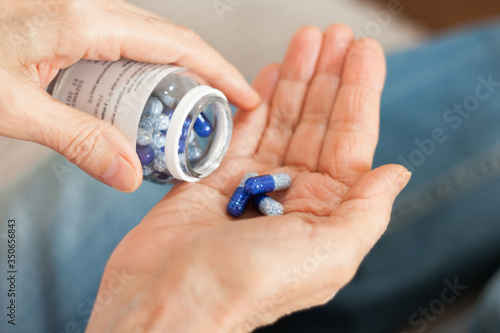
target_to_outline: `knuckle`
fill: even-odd
[[[78,40],[83,44],[91,40],[93,35],[95,35],[95,30],[88,27],[95,26],[102,18],[103,12],[93,1],[71,0],[59,1],[59,7],[57,17],[57,27],[59,44],[57,49],[63,52],[70,52],[75,45],[74,41]]]
[[[173,36],[173,40],[174,44],[178,44],[179,50],[179,55],[177,56],[177,60],[194,56],[198,53],[201,46],[204,42],[194,31],[188,28],[168,22],[162,22],[162,24],[166,24],[169,34]]]
[[[177,26],[179,31],[179,32],[184,39],[191,42],[197,42],[201,40],[201,39],[195,31],[191,29],[181,26]]]
[[[103,121],[101,121],[96,124],[89,124],[87,121],[79,125],[79,129],[76,130],[72,140],[65,146],[61,153],[71,162],[77,165],[84,163],[91,158],[94,149],[100,140],[102,140],[106,133],[112,131],[112,125]]]
[[[381,50],[380,46],[375,40],[368,38],[364,38],[355,42],[352,46],[350,50],[350,56],[353,57],[376,57]]]
[[[202,39],[197,35],[195,31],[189,28],[179,25],[168,22],[167,23],[172,33],[176,35],[176,39],[184,42],[188,45],[191,45],[196,43]]]
[[[86,18],[89,11],[89,7],[93,7],[93,3],[89,1],[75,0],[65,0],[60,2],[59,3],[59,7],[61,18],[64,20],[71,20],[72,22],[75,20],[79,21],[83,18]]]

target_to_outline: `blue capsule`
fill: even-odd
[[[191,123],[191,118],[186,118],[184,122],[181,134],[181,137],[187,139],[188,136]]]
[[[165,110],[163,114],[169,118],[169,120],[172,118],[173,112],[172,110],[167,110],[166,112]]]
[[[171,175],[164,172],[154,171],[149,175],[149,179],[157,183],[164,184],[171,180],[172,178],[172,176]]]
[[[186,118],[184,122],[181,134],[179,141],[178,148],[178,153],[181,154],[185,152],[186,144],[188,140],[188,136],[191,123],[191,119],[190,118]]]
[[[185,139],[181,137],[179,141],[178,148],[178,154],[184,154],[186,146],[186,139]]]
[[[288,174],[284,173],[272,175],[267,175],[249,178],[245,183],[244,187],[251,195],[255,195],[267,193],[275,191],[279,191],[290,187],[291,183],[291,178]]]
[[[136,151],[138,155],[142,165],[146,165],[152,162],[155,156],[154,149],[150,146],[148,146],[136,145]]]
[[[195,122],[193,127],[197,134],[201,137],[207,137],[212,133],[213,129],[212,125],[209,120],[204,113],[200,113],[197,118]]]
[[[228,214],[234,217],[238,217],[242,215],[245,209],[248,205],[250,201],[251,196],[245,188],[244,185],[248,178],[257,176],[257,173],[247,173],[243,178],[239,186],[234,193],[226,207]]]
[[[259,194],[252,197],[252,205],[257,209],[264,215],[269,216],[274,216],[283,215],[284,211],[283,207],[280,203],[268,196],[264,194]]]

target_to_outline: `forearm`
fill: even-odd
[[[120,268],[111,267],[106,269],[87,329],[87,333],[100,332],[170,332],[174,333],[225,332],[250,332],[241,329],[245,311],[244,306],[245,302],[241,301],[242,296],[233,294],[225,290],[223,281],[217,281],[211,277],[211,272],[189,259],[176,258],[169,261],[168,267],[162,271],[146,271],[140,264],[136,269],[142,273],[129,273]]]

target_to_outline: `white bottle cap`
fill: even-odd
[[[172,115],[166,136],[165,149],[166,164],[169,171],[174,178],[188,182],[195,182],[207,176],[217,169],[220,164],[215,164],[210,168],[204,171],[200,178],[193,177],[185,172],[181,167],[178,150],[179,143],[184,126],[184,122],[198,102],[203,98],[209,96],[215,96],[227,101],[227,99],[221,91],[208,86],[198,86],[187,93],[180,101]],[[228,122],[227,117],[217,116],[217,124],[213,124],[216,129],[214,138],[209,151],[216,154],[220,154],[227,142],[229,133],[231,127]]]

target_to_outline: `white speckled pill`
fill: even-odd
[[[291,176],[285,173],[282,173],[278,174],[272,175],[275,183],[275,187],[274,191],[278,191],[289,188],[291,185]]]
[[[140,146],[145,146],[149,145],[152,141],[152,133],[154,133],[150,130],[142,128],[139,128],[137,134],[137,141],[136,139],[137,144],[142,145]]]
[[[168,171],[167,164],[166,166],[166,161],[164,153],[161,153],[161,151],[156,151],[158,152],[156,155],[154,160],[153,161],[153,166],[154,170],[162,172],[164,172]]]
[[[163,131],[167,130],[170,120],[170,119],[167,115],[163,114],[161,114],[155,118],[154,131],[157,132]]]
[[[160,133],[155,133],[152,138],[151,144],[152,148],[156,150],[160,149],[165,146],[166,138],[164,134]]]
[[[203,153],[200,147],[196,146],[190,146],[188,149],[188,155],[189,161],[193,162],[199,160],[201,157]]]
[[[258,208],[260,212],[264,215],[269,216],[274,216],[283,215],[284,211],[283,207],[280,203],[268,196],[264,194],[260,194],[252,197],[252,202],[254,207]]]
[[[154,171],[152,166],[150,165],[143,165],[142,167],[143,171],[143,175],[146,177],[150,176],[153,172]]]

